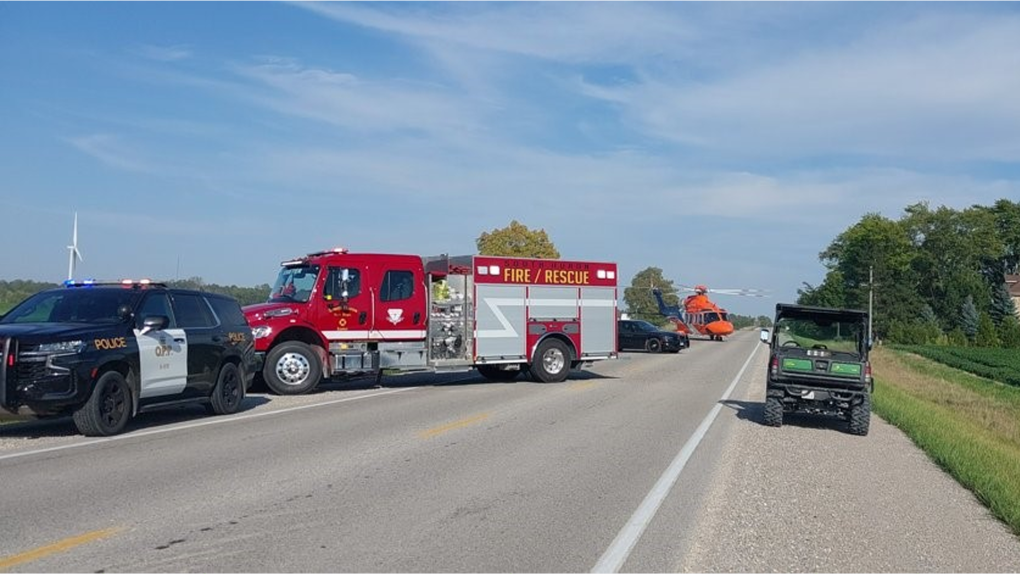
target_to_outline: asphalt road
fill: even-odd
[[[878,423],[869,437],[851,437],[814,421],[772,429],[760,426],[754,415],[764,371],[765,351],[753,333],[743,333],[724,343],[701,341],[679,355],[624,354],[624,359],[602,363],[562,384],[489,383],[472,374],[392,377],[381,390],[351,382],[303,397],[251,396],[240,415],[209,418],[196,409],[142,415],[123,436],[99,440],[75,436],[67,420],[0,427],[0,571],[431,571],[916,570],[1017,570],[1020,544],[966,492],[932,466],[897,430]],[[871,544],[862,554],[845,548]]]

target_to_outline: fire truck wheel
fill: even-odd
[[[517,378],[521,370],[512,370],[502,369],[494,365],[479,365],[477,371],[485,378],[492,381],[511,381]]]
[[[289,341],[281,344],[273,348],[266,357],[266,363],[263,373],[267,386],[274,392],[281,395],[296,395],[306,393],[316,386],[321,377],[321,366],[319,358],[309,345],[298,341]]]
[[[548,339],[539,346],[534,356],[534,361],[530,368],[533,375],[537,380],[547,383],[564,381],[568,376],[571,359],[570,352],[564,343],[555,339]]]

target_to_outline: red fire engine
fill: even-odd
[[[284,262],[267,303],[245,307],[244,312],[255,334],[256,350],[263,359],[262,375],[269,388],[282,395],[309,392],[321,379],[353,374],[380,373],[384,370],[454,371],[474,368],[491,380],[512,380],[524,369],[540,382],[564,381],[570,369],[589,362],[616,357],[617,268],[615,263],[606,263],[481,256],[358,254],[337,248]]]

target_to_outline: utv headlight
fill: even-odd
[[[37,347],[36,352],[42,354],[67,354],[79,352],[85,348],[85,343],[81,340],[72,340],[68,341],[49,343],[43,343]]]
[[[268,337],[272,332],[272,328],[268,326],[259,326],[251,329],[253,335],[255,339],[258,339]]]

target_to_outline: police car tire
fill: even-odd
[[[279,344],[268,353],[263,373],[267,386],[275,393],[281,395],[297,395],[306,393],[315,387],[321,379],[321,366],[319,358],[309,345],[298,341],[292,341]],[[300,355],[307,364],[308,368],[307,376],[298,383],[289,383],[280,379],[276,372],[277,365],[282,358],[289,354]]]
[[[133,404],[131,387],[120,373],[116,371],[108,371],[100,376],[91,395],[86,403],[72,414],[73,421],[80,433],[87,436],[110,436],[122,432],[132,415]]]
[[[245,397],[244,387],[240,370],[237,366],[231,363],[225,363],[221,368],[212,394],[210,398],[210,406],[213,414],[219,415],[232,414],[238,411]]]
[[[544,383],[561,382],[568,378],[571,354],[564,342],[554,339],[549,339],[542,343],[535,352],[530,370],[535,379]],[[547,354],[551,360],[551,364],[558,365],[558,369],[554,371],[549,371],[546,362]]]

